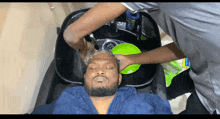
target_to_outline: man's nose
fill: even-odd
[[[103,69],[99,69],[97,72],[97,74],[100,74],[98,75],[103,74],[104,74],[104,73]]]

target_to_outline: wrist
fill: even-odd
[[[86,45],[84,39],[79,37],[69,26],[64,32],[64,39],[68,45],[77,50],[80,49],[78,50],[83,50],[84,46]]]
[[[128,65],[135,64],[137,64],[136,58],[136,54],[132,54],[134,55],[127,55],[128,63]]]
[[[147,54],[143,52],[139,54],[137,54],[129,55],[129,59],[128,57],[130,63],[133,64],[148,64],[149,63],[149,59]]]
[[[68,28],[73,34],[77,39],[76,40],[82,39],[85,35],[81,34],[86,30],[81,28],[84,27],[79,25],[78,25],[77,21],[73,23],[68,26]]]

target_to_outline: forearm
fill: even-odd
[[[132,64],[152,64],[163,63],[172,61],[180,59],[185,58],[185,56],[182,52],[182,51],[177,48],[175,44],[176,43],[171,43],[169,44],[164,46],[150,51],[146,51],[139,54],[136,54],[131,57],[132,61],[133,61]]]
[[[81,39],[86,35],[90,34],[90,33],[99,28],[106,23],[107,23],[113,19],[116,18],[127,10],[126,6],[125,8],[121,3],[100,3],[98,4],[92,8],[81,17],[75,22],[69,26],[64,34],[64,37],[66,41],[68,41],[71,46],[74,46],[75,40],[72,38],[72,35],[75,35],[76,38]],[[77,46],[77,49],[81,49],[79,48],[82,47],[82,42],[81,44],[75,45],[76,48]]]

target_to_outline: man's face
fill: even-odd
[[[119,84],[120,86],[121,80],[122,78],[120,73],[118,73],[118,68],[116,62],[116,58],[112,55],[106,52],[100,52],[96,54],[89,60],[89,62],[87,68],[85,76],[84,74],[85,82],[85,88],[87,92],[90,96],[98,97],[111,96],[115,94],[118,89]]]

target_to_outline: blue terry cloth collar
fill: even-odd
[[[159,114],[172,114],[169,104],[170,103],[166,100],[162,100],[158,95],[150,94],[137,94],[136,88],[132,87],[123,87],[119,88],[115,96],[108,109],[107,114]],[[98,113],[84,87],[73,87],[75,88],[70,88],[64,91],[63,92],[56,102],[56,105],[54,109],[53,114],[98,114]]]
[[[53,113],[60,114],[98,114],[98,113],[93,104],[87,92],[86,92],[84,87],[78,86],[80,87],[75,87],[64,90],[60,97],[57,101]],[[129,96],[136,95],[136,89],[132,87],[122,87],[120,88],[119,88],[115,96],[108,109],[107,114],[119,114],[123,105],[122,105],[126,100]]]

